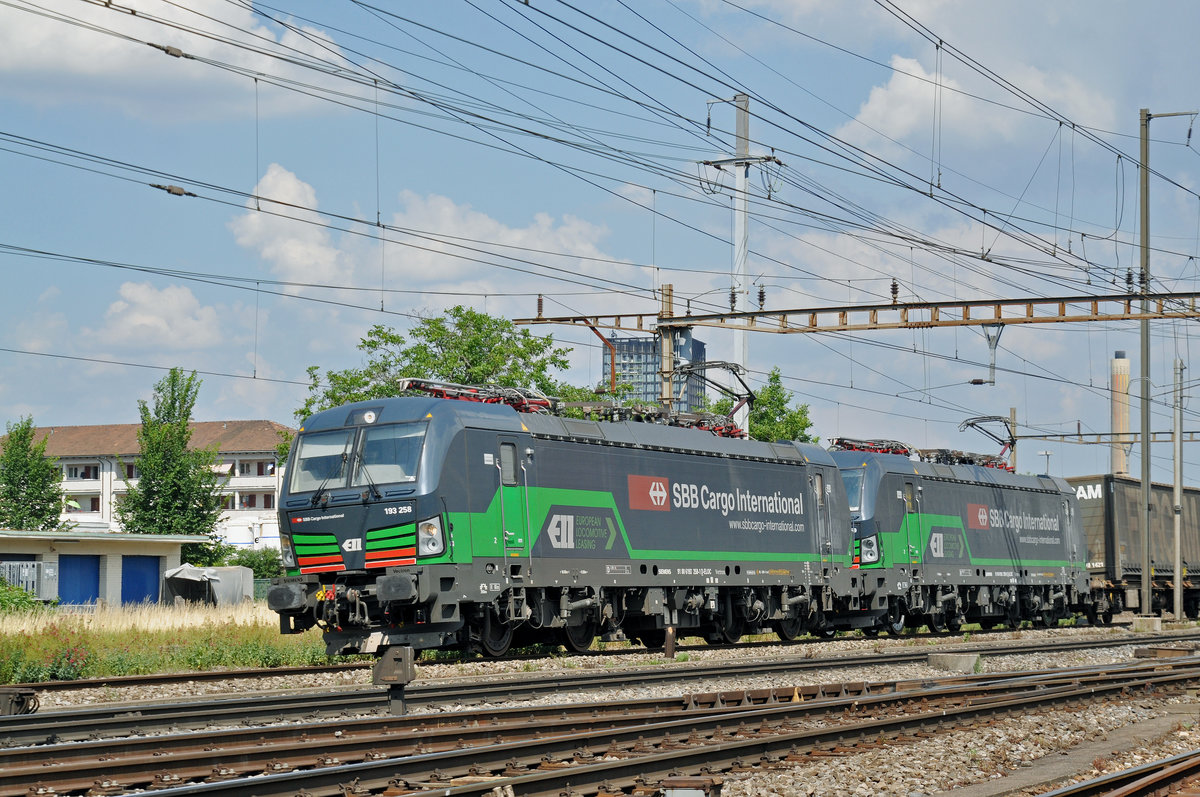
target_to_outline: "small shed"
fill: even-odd
[[[0,568],[6,576],[11,573],[21,585],[44,600],[58,599],[62,604],[94,604],[100,602],[110,605],[158,602],[163,574],[180,565],[182,544],[208,542],[207,536],[138,534],[76,528],[69,531],[52,532],[0,530]]]
[[[239,566],[215,567],[199,567],[185,564],[164,573],[161,597],[163,602],[182,601],[223,605],[252,601],[254,596],[254,574],[251,568]]]

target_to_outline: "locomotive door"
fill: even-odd
[[[529,544],[528,523],[527,470],[520,457],[517,440],[513,438],[500,438],[499,460],[496,465],[499,472],[499,493],[504,557],[508,559],[525,556]]]
[[[922,542],[920,495],[917,487],[914,482],[906,480],[903,482],[902,497],[905,506],[904,527],[904,541],[906,548],[906,564],[919,566],[922,562]],[[918,571],[914,568],[913,573],[915,581]]]
[[[827,581],[832,571],[833,543],[833,533],[828,510],[825,483],[826,477],[822,469],[814,467],[814,471],[809,480],[814,499],[816,542],[821,568],[822,577]]]

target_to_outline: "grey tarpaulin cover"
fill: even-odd
[[[199,567],[185,564],[164,573],[161,602],[174,602],[177,597],[187,601],[217,604],[230,604],[253,600],[253,569],[240,566],[218,567]]]

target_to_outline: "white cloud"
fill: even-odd
[[[216,307],[202,305],[187,287],[179,286],[168,286],[159,290],[149,283],[125,282],[119,289],[120,299],[110,304],[105,314],[103,326],[97,330],[81,330],[84,336],[93,338],[102,345],[131,346],[143,349],[151,348],[180,350],[208,348],[220,344],[227,336]]]
[[[193,59],[207,59],[260,74],[318,82],[315,73],[219,40],[230,38],[258,49],[271,48],[327,60],[339,52],[323,32],[303,27],[297,31],[270,29],[249,8],[214,0],[193,0],[185,5],[158,0],[130,0],[122,5],[138,13],[70,0],[44,0],[36,5],[45,12],[7,7],[0,8],[0,75],[12,76],[0,81],[0,92],[43,106],[82,101],[113,105],[133,116],[145,118],[202,118],[255,111],[255,84],[249,79]],[[313,107],[314,101],[292,92],[262,91],[257,109],[264,116]],[[173,58],[158,47],[175,47],[191,58]]]
[[[277,164],[271,164],[266,174],[255,188],[256,195],[285,204],[264,203],[265,212],[249,211],[233,220],[230,225],[240,246],[256,251],[261,258],[270,263],[272,272],[287,281],[335,285],[352,285],[353,266],[348,257],[334,245],[330,233],[324,226],[326,220],[316,212],[318,205],[315,188]]]

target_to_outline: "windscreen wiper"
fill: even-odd
[[[364,490],[363,497],[364,503],[370,495],[379,500],[382,496],[368,470],[361,450],[355,456],[357,460],[359,470],[366,480],[369,489],[369,493]]]
[[[344,471],[348,458],[349,449],[353,438],[351,437],[347,442],[340,456],[341,465],[335,473],[329,473],[319,486],[313,495],[311,501],[311,506],[316,506],[321,502],[322,498],[325,494],[327,484],[334,475],[341,475]]]

